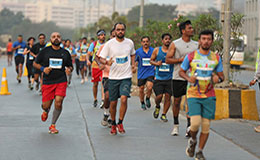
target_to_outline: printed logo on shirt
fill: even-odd
[[[159,71],[162,72],[169,72],[170,70],[170,65],[165,63],[162,63],[161,67],[160,65],[159,67]]]
[[[145,66],[151,66],[150,62],[150,58],[142,58],[142,65]]]
[[[17,54],[23,54],[24,50],[23,48],[19,48],[17,52]]]
[[[63,59],[59,58],[50,58],[49,61],[49,67],[55,69],[61,69],[62,67]]]
[[[121,65],[123,65],[127,63],[128,61],[128,56],[120,56],[116,57],[116,64]]]

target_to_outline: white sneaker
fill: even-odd
[[[254,128],[256,132],[260,132],[260,126],[258,126]]]
[[[172,136],[178,136],[179,134],[179,125],[174,125],[173,129],[171,133]]]
[[[81,81],[81,84],[84,84],[85,80],[83,78]]]
[[[88,82],[88,77],[85,77],[85,81]]]

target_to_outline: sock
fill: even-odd
[[[162,116],[166,116],[166,114],[162,114]]]
[[[150,97],[146,97],[146,100],[150,100]]]
[[[110,111],[109,113],[109,109],[104,108],[104,115],[109,115]]]
[[[200,148],[199,147],[199,152],[202,152],[204,150]]]
[[[59,109],[54,108],[52,122],[52,124],[56,124],[56,122],[58,119],[61,113],[62,109],[58,110]]]
[[[118,124],[122,124],[123,120],[120,120],[120,118]]]
[[[174,124],[177,125],[179,124],[179,120],[177,115],[177,117],[174,116]]]
[[[189,127],[191,125],[190,118],[187,118],[187,127]]]
[[[141,104],[145,104],[144,101],[141,101]]]
[[[116,121],[113,121],[112,119],[112,125],[116,125]]]
[[[156,108],[160,109],[160,104],[158,107],[156,104]]]
[[[45,109],[44,110],[43,105],[41,105],[42,109],[46,112],[47,112],[48,114],[50,109],[48,108],[49,109]]]

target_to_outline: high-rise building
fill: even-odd
[[[260,40],[259,42],[260,36],[260,23],[259,18],[260,10],[259,5],[260,7],[260,0],[246,0],[245,3],[245,16],[244,31],[247,36],[247,50],[251,51],[255,53],[259,49],[260,45]]]

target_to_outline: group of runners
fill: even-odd
[[[34,44],[35,40],[32,36],[28,39],[27,44],[22,40],[22,36],[18,36],[18,40],[12,44],[12,49],[15,53],[15,59],[18,83],[20,83],[23,69],[24,57],[26,55],[26,64],[28,71],[28,80],[29,88],[32,90],[36,82],[36,88],[41,88],[42,96],[42,106],[43,111],[41,117],[42,121],[46,121],[48,117],[51,106],[54,100],[54,107],[51,124],[49,128],[49,133],[56,134],[59,132],[56,128],[56,123],[61,113],[63,101],[66,95],[67,86],[71,83],[72,72],[74,67],[79,78],[81,74],[81,83],[84,84],[87,80],[88,74],[91,74],[91,82],[93,82],[93,106],[96,108],[98,103],[97,98],[99,82],[102,82],[101,86],[102,100],[101,107],[104,111],[104,116],[101,121],[101,125],[111,127],[110,134],[115,135],[118,133],[123,134],[126,132],[124,128],[123,123],[128,107],[128,99],[130,96],[132,81],[132,75],[137,72],[140,102],[140,109],[145,110],[151,108],[151,98],[153,91],[155,94],[155,105],[153,116],[156,120],[161,113],[160,119],[164,122],[168,122],[167,113],[172,103],[173,119],[173,126],[171,135],[175,136],[179,136],[179,118],[180,104],[182,99],[186,94],[187,108],[187,132],[185,136],[189,138],[186,153],[189,157],[194,157],[200,160],[205,159],[202,152],[207,141],[210,128],[210,121],[214,119],[216,98],[215,99],[214,84],[224,81],[222,62],[220,56],[209,49],[214,41],[214,33],[210,30],[205,30],[200,33],[198,42],[192,40],[193,32],[192,22],[188,20],[179,25],[181,36],[179,39],[173,41],[172,37],[168,32],[161,35],[162,45],[154,48],[150,45],[151,39],[147,36],[141,37],[141,43],[142,47],[136,50],[133,41],[125,37],[126,27],[125,23],[116,23],[111,31],[109,40],[106,42],[106,32],[102,29],[97,31],[97,41],[88,43],[87,38],[82,38],[77,44],[72,45],[70,40],[65,40],[62,45],[61,35],[56,32],[52,33],[50,37],[50,43],[46,43],[46,37],[43,33],[38,36],[38,43]],[[198,149],[195,155],[195,150],[197,142],[197,134],[201,125],[201,129]],[[118,98],[120,102],[119,116],[116,118]],[[164,96],[164,100],[162,112],[159,110]],[[172,96],[175,98],[171,103]]]

